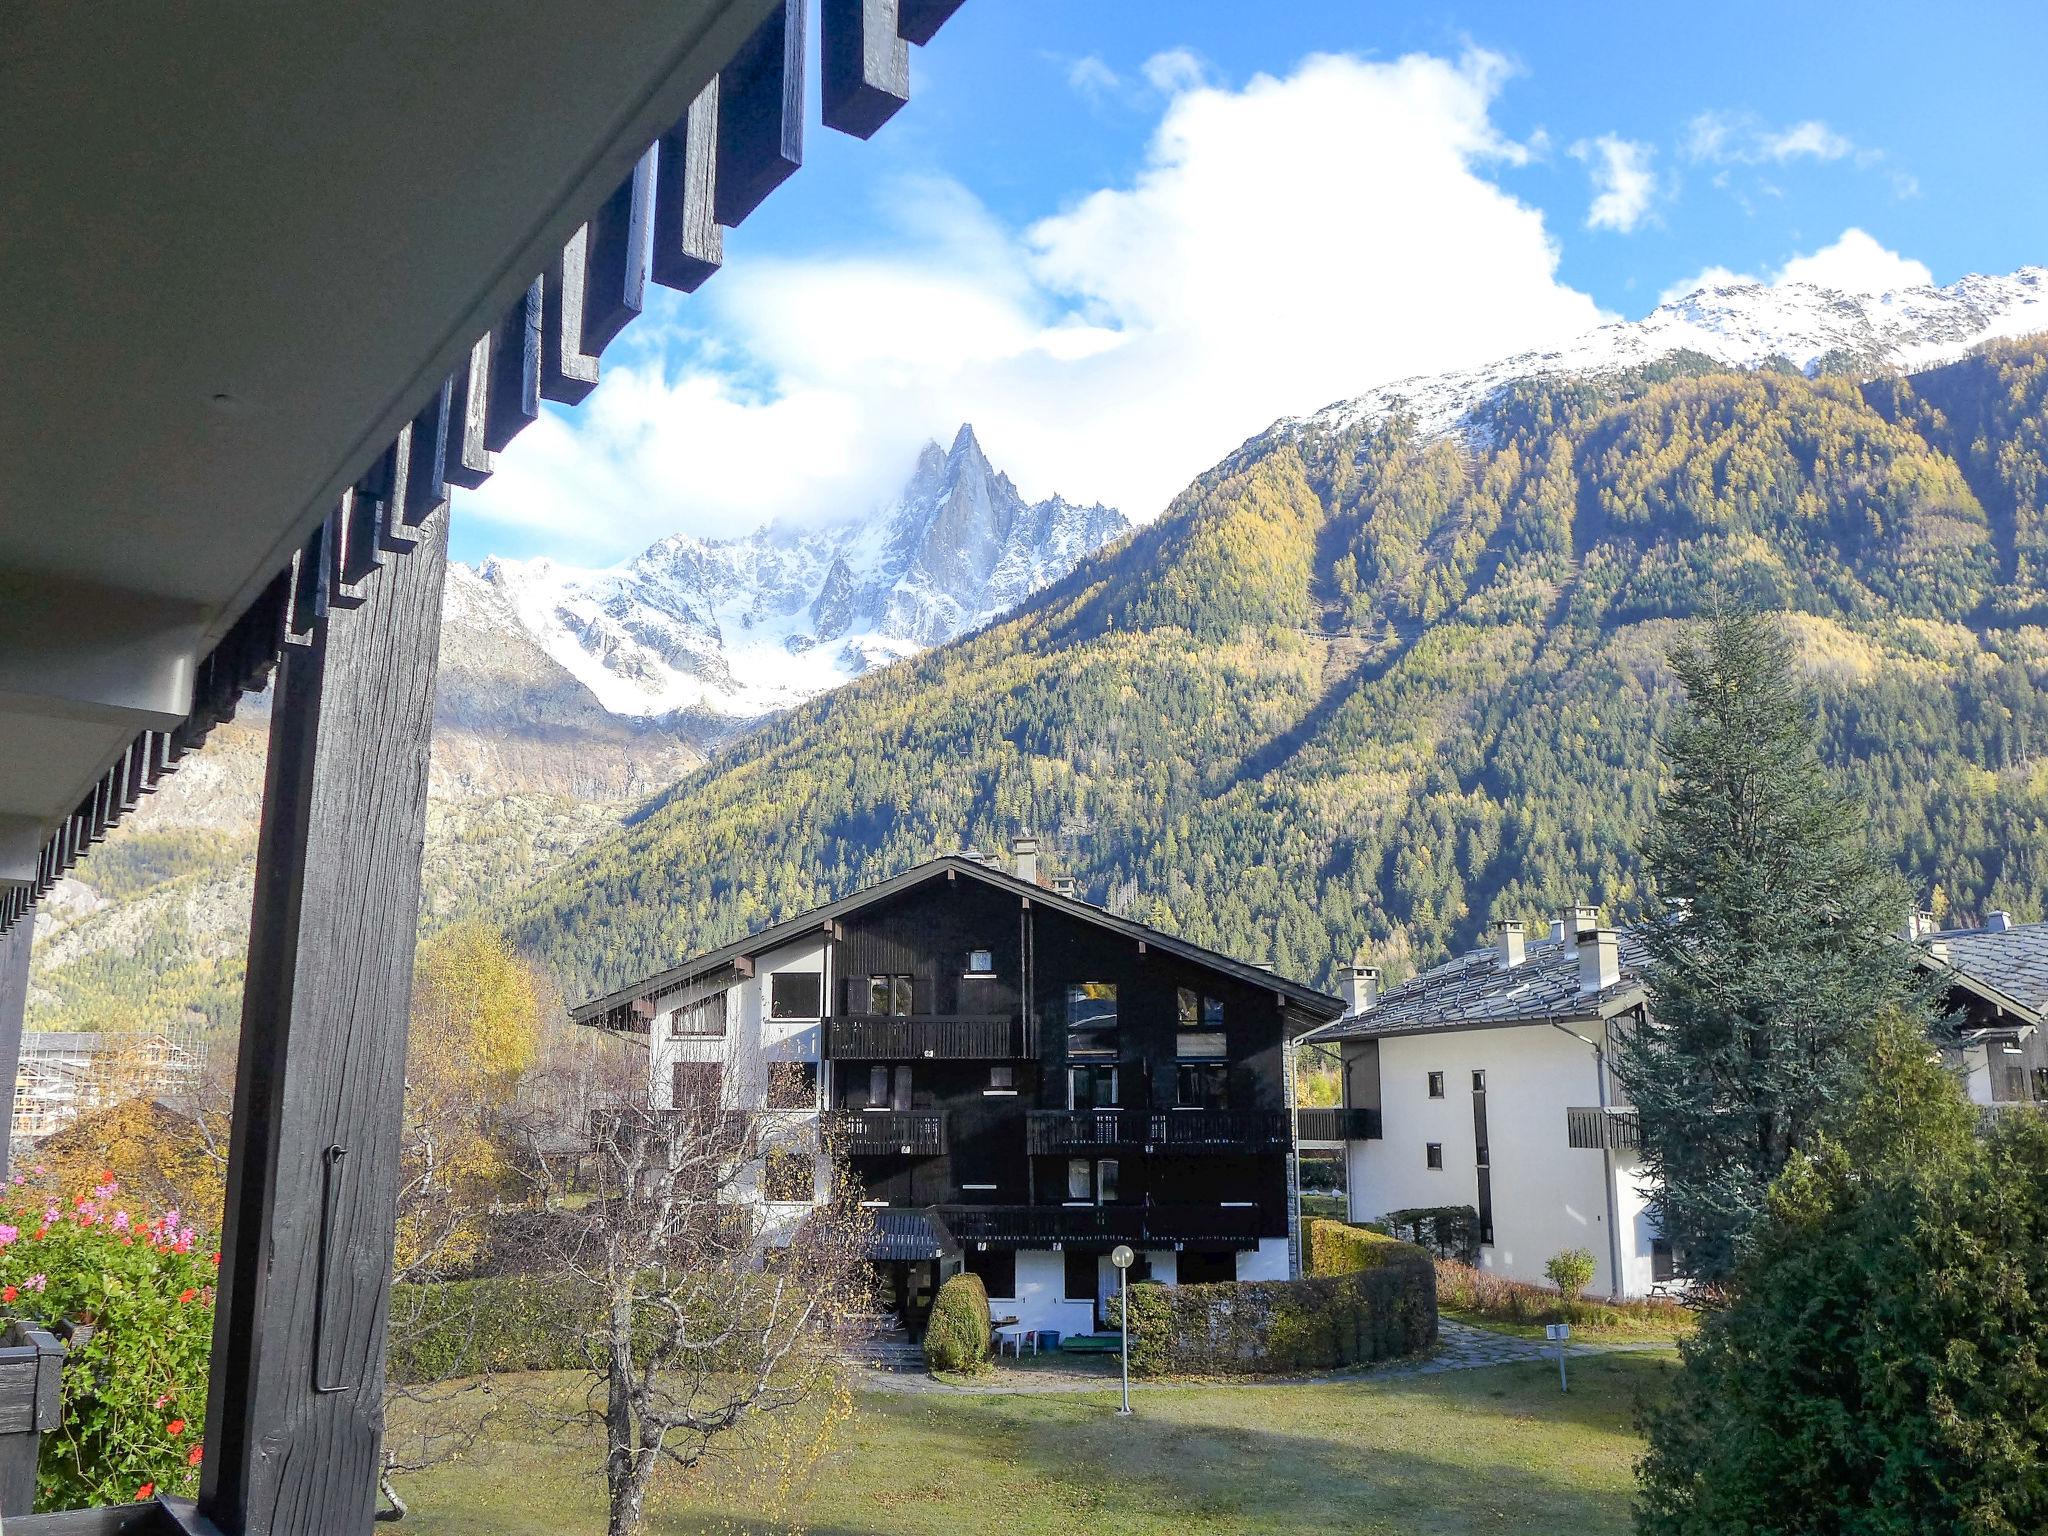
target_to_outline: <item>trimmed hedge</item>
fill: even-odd
[[[1435,1281],[1430,1255],[1415,1247],[1380,1238],[1372,1266],[1336,1275],[1298,1280],[1165,1286],[1143,1282],[1130,1287],[1131,1370],[1146,1376],[1284,1373],[1323,1370],[1417,1353],[1433,1346],[1437,1336]]]
[[[1330,1277],[1367,1271],[1391,1262],[1406,1261],[1416,1252],[1414,1245],[1400,1241],[1376,1230],[1336,1220],[1313,1218],[1306,1222],[1307,1271],[1311,1277]]]
[[[386,1376],[394,1383],[409,1384],[503,1372],[590,1369],[597,1363],[602,1316],[596,1296],[558,1278],[532,1275],[505,1275],[473,1280],[393,1287]],[[642,1309],[640,1331],[643,1347],[651,1349],[657,1338],[652,1309]]]
[[[968,1271],[948,1278],[940,1288],[929,1315],[923,1347],[928,1365],[935,1371],[966,1371],[978,1369],[989,1357],[991,1312],[983,1279]]]

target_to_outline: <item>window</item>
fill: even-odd
[[[1118,1107],[1119,1101],[1119,1076],[1117,1067],[1104,1065],[1070,1067],[1068,1075],[1068,1107],[1072,1110],[1088,1110]]]
[[[1227,1055],[1226,1036],[1221,1032],[1198,1031],[1181,1033],[1176,1040],[1176,1055],[1183,1059],[1220,1059]]]
[[[1678,1278],[1673,1247],[1669,1240],[1662,1237],[1652,1238],[1650,1249],[1652,1282],[1658,1284],[1666,1284]]]
[[[770,976],[770,1016],[779,1019],[815,1019],[821,1016],[822,980],[820,972],[778,972]]]
[[[726,993],[721,991],[677,1009],[671,1016],[671,1036],[676,1037],[723,1037],[726,1033]]]
[[[1237,1253],[1231,1249],[1203,1250],[1188,1249],[1178,1255],[1176,1271],[1176,1284],[1183,1285],[1226,1282],[1234,1282],[1237,1277]]]
[[[1222,1065],[1180,1063],[1177,1068],[1176,1102],[1178,1106],[1220,1110],[1229,1108],[1228,1069]]]
[[[878,1065],[870,1068],[867,1098],[866,1103],[868,1107],[886,1108],[890,1099],[890,1072],[887,1066]]]
[[[817,1106],[820,1068],[813,1062],[775,1062],[769,1064],[765,1107],[773,1109],[809,1109]]]
[[[1096,1163],[1096,1200],[1098,1204],[1114,1204],[1120,1199],[1119,1186],[1120,1165],[1117,1159],[1103,1159]]]
[[[975,949],[968,952],[965,971],[968,976],[985,976],[993,974],[994,968],[992,951],[985,949]]]
[[[890,1106],[892,1110],[901,1112],[910,1110],[913,1106],[912,1069],[905,1064],[894,1068]]]
[[[1427,1074],[1428,1088],[1428,1097],[1435,1099],[1445,1098],[1445,1074],[1440,1071],[1432,1071]]]
[[[1063,1293],[1066,1300],[1094,1303],[1097,1299],[1098,1254],[1079,1252],[1069,1249],[1064,1252],[1064,1274]]]
[[[1444,1166],[1442,1144],[1435,1142],[1426,1143],[1426,1165],[1429,1170],[1442,1170]]]
[[[1220,999],[1206,997],[1203,1001],[1203,1011],[1202,1018],[1204,1029],[1221,1029],[1224,1024],[1224,1006]]]
[[[1484,1071],[1474,1071],[1472,1093],[1477,1181],[1477,1210],[1480,1244],[1491,1245],[1494,1241],[1493,1210],[1490,1164],[1490,1144]]]
[[[1066,1198],[1073,1201],[1085,1201],[1092,1198],[1092,1166],[1087,1158],[1073,1158],[1068,1161]]]
[[[909,1017],[913,1010],[913,979],[909,974],[873,976],[869,978],[867,1011],[871,1014],[900,1017]]]
[[[1015,1092],[1015,1070],[1012,1066],[1001,1065],[989,1067],[989,1078],[986,1091],[998,1093]]]
[[[1016,1256],[1013,1250],[979,1250],[969,1252],[962,1257],[965,1271],[980,1277],[990,1298],[1013,1299],[1017,1296],[1016,1277]]]
[[[705,1110],[721,1107],[723,1087],[723,1063],[678,1060],[672,1063],[671,1108]]]
[[[1474,1070],[1471,1075],[1472,1079],[1472,1092],[1477,1093],[1484,1093],[1486,1089],[1486,1073],[1482,1070]]]
[[[815,1191],[813,1159],[808,1152],[790,1148],[774,1148],[767,1152],[764,1162],[763,1185],[764,1199],[773,1202],[812,1202]]]
[[[1097,1057],[1114,1058],[1119,1054],[1117,988],[1114,983],[1092,982],[1068,985],[1067,991],[1068,1054],[1070,1059]]]
[[[1182,1029],[1194,1029],[1200,1026],[1200,998],[1194,990],[1186,987],[1176,988],[1177,1025]]]

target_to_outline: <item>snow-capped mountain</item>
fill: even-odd
[[[1032,505],[990,465],[970,426],[962,425],[949,450],[928,443],[900,497],[878,512],[813,526],[773,525],[730,541],[670,536],[621,567],[600,571],[494,558],[456,574],[467,610],[493,611],[584,685],[613,715],[650,716],[690,711],[739,720],[783,709],[873,668],[948,640],[1003,613],[1129,528],[1123,515],[1100,504],[1082,507],[1055,496]]]
[[[1698,353],[1728,366],[1756,367],[1779,359],[1810,374],[1825,366],[1869,377],[1893,370],[1917,370],[1955,360],[1986,341],[2048,330],[2048,267],[2028,266],[2006,276],[1970,275],[1947,287],[1923,286],[1876,294],[1855,294],[1808,284],[1743,284],[1706,288],[1660,305],[1641,320],[1603,325],[1554,350],[1522,352],[1482,367],[1396,381],[1303,418],[1285,419],[1261,437],[1310,429],[1337,430],[1405,413],[1425,435],[1472,429],[1474,415],[1505,383],[1532,377],[1566,375],[1594,378],[1645,366],[1681,352]]]

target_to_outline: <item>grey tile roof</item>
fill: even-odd
[[[926,1210],[889,1208],[873,1210],[874,1230],[866,1255],[871,1261],[914,1261],[940,1258],[957,1251],[957,1244],[941,1222]]]
[[[1318,1042],[1559,1021],[1590,1020],[1611,1015],[1640,1001],[1644,994],[1640,973],[1644,950],[1632,930],[1619,934],[1620,977],[1616,983],[1591,996],[1581,992],[1578,955],[1560,939],[1543,937],[1527,944],[1523,962],[1509,969],[1493,946],[1469,952],[1423,972],[1382,994],[1372,1008],[1311,1032],[1305,1039]]]
[[[1947,944],[1947,967],[1965,987],[1996,1002],[2015,1005],[2034,1024],[2048,1016],[2048,923],[2033,923],[2002,929],[1966,929],[1946,931],[1930,936]],[[1927,963],[1932,969],[1940,965],[1930,953]]]

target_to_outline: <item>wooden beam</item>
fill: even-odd
[[[870,137],[909,100],[908,45],[899,32],[898,0],[821,0],[821,81],[824,125],[865,140]]]
[[[657,142],[653,216],[652,277],[662,286],[693,293],[723,262],[722,234],[715,216],[720,80],[715,76],[691,105],[687,116]]]
[[[244,1002],[199,1513],[234,1536],[367,1536],[373,1523],[406,1034],[417,917],[447,524],[445,511],[427,522],[412,556],[385,569],[359,608],[329,610],[306,646],[286,652],[275,687]]]
[[[516,435],[539,416],[543,280],[537,277],[492,331],[488,407],[483,437],[485,447],[495,453],[507,447]]]
[[[802,164],[805,0],[782,0],[735,54],[720,76],[715,204],[717,222],[730,228],[739,225],[766,197]]]
[[[579,404],[600,381],[600,358],[586,348],[583,319],[589,225],[577,229],[543,278],[541,367],[538,390],[543,398],[565,405]]]
[[[487,332],[474,343],[468,357],[453,377],[443,473],[447,483],[466,489],[480,488],[495,470],[495,460],[485,441],[489,414],[489,391],[494,332]]]
[[[407,450],[404,482],[394,496],[394,506],[398,515],[387,523],[385,538],[395,551],[410,549],[419,537],[418,530],[448,503],[445,464],[458,375],[445,379],[414,418],[403,440]]]
[[[35,911],[33,904],[22,903],[20,914],[0,938],[0,1084],[4,1084],[5,1119],[0,1121],[0,1182],[7,1178],[13,1111],[32,947]]]
[[[929,43],[938,30],[963,4],[965,0],[900,0],[899,19],[899,33],[908,42],[922,46]]]
[[[654,150],[652,145],[636,164],[633,172],[603,204],[587,225],[584,301],[582,319],[585,350],[598,356],[630,321],[644,309],[647,268],[647,227],[652,211]]]

